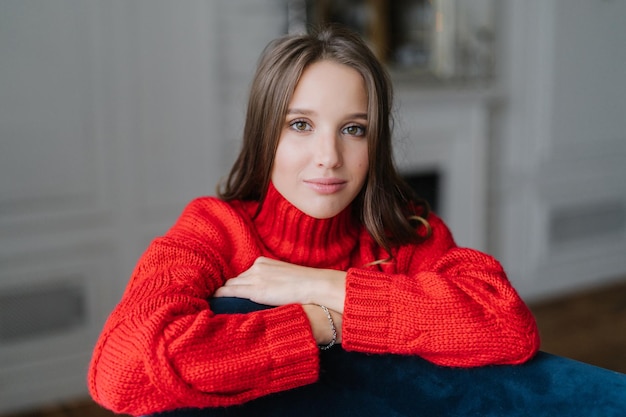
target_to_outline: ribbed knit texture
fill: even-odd
[[[309,217],[290,204],[271,185],[261,211],[255,219],[258,202],[226,202],[209,197],[193,200],[165,236],[155,239],[138,262],[123,297],[107,321],[94,350],[88,378],[90,391],[96,402],[116,412],[139,415],[185,407],[233,406],[261,396],[316,382],[319,375],[319,352],[303,309],[296,304],[245,314],[215,315],[210,311],[207,300],[226,280],[249,268],[257,257],[265,256],[301,265],[347,271],[346,296],[343,321],[343,346],[335,348],[371,353],[419,355],[439,365],[463,367],[524,362],[535,354],[540,343],[534,318],[509,283],[497,260],[474,250],[457,248],[443,221],[431,214],[432,237],[418,245],[407,245],[394,251],[393,262],[375,266],[364,266],[387,256],[351,216],[349,208],[332,219],[322,220]]]

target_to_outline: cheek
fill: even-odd
[[[282,153],[281,153],[278,148],[277,151],[274,157],[271,174],[272,178],[274,178],[277,174],[283,170],[284,162],[283,163],[284,158],[282,157]]]
[[[277,177],[293,176],[297,170],[299,162],[299,156],[297,147],[295,147],[288,141],[281,141],[277,148],[272,169],[272,180],[281,179]]]
[[[359,176],[364,177],[367,175],[369,166],[369,161],[367,148],[366,150],[362,150],[355,155],[355,165],[357,169]]]
[[[364,183],[367,177],[369,171],[369,167],[368,163],[363,163],[365,164],[361,165],[360,176],[363,183]]]

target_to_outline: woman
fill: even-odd
[[[270,394],[315,383],[320,378],[320,348],[377,354],[414,355],[443,366],[460,367],[523,363],[537,352],[539,341],[534,318],[509,283],[498,261],[477,251],[458,248],[444,223],[411,195],[411,190],[399,177],[392,162],[390,116],[392,93],[388,76],[366,45],[354,34],[335,27],[312,35],[285,36],[269,44],[261,57],[251,88],[242,150],[217,198],[199,198],[190,203],[166,235],[153,241],[139,261],[121,301],[108,319],[94,351],[89,374],[89,387],[95,401],[116,412],[138,415],[189,407],[196,408],[238,405]],[[274,307],[245,314],[214,314],[208,302],[213,297],[237,297]]]

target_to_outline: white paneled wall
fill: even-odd
[[[136,261],[150,240],[171,225],[187,202],[195,196],[214,193],[216,183],[232,163],[241,131],[246,92],[259,53],[270,39],[283,32],[286,22],[282,1],[137,0],[133,1],[85,0],[10,0],[0,2],[0,243],[0,413],[86,394],[85,377],[91,350],[104,320],[120,296]]]
[[[491,249],[508,269],[511,279],[526,298],[542,298],[626,277],[626,153],[626,85],[623,81],[626,62],[626,26],[621,23],[626,13],[626,3],[617,1],[549,0],[517,1],[511,0],[502,19],[504,45],[502,80],[506,103],[499,116],[492,149],[493,193],[491,201]]]
[[[239,149],[245,114],[245,109],[249,87],[258,58],[264,48],[270,40],[285,33],[287,26],[285,0],[238,0],[234,1],[222,0],[219,3],[217,29],[220,39],[218,47],[220,51],[220,106],[223,117],[220,124],[223,130],[223,137],[226,141],[227,151],[233,161]]]
[[[85,371],[90,349],[101,324],[103,311],[112,305],[112,293],[117,286],[108,284],[119,271],[115,266],[115,194],[109,180],[111,148],[97,132],[99,119],[97,98],[100,93],[91,14],[93,3],[76,1],[32,2],[0,2],[0,172],[0,411],[31,403],[52,400],[69,393],[84,392]],[[74,312],[80,317],[69,317],[62,303],[75,302]],[[47,319],[50,325],[50,332],[39,325]]]

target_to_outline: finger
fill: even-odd
[[[251,275],[249,274],[242,273],[241,275],[228,279],[224,284],[224,286],[231,286],[246,285],[250,285],[250,281]]]
[[[222,288],[224,287],[228,287],[238,285],[238,283],[237,278],[231,278],[224,283]]]
[[[273,266],[288,265],[288,263],[274,259],[261,256],[255,260],[255,261],[253,265],[260,265]]]
[[[235,286],[225,286],[221,287],[214,293],[213,297],[232,297],[245,298],[249,298],[248,296],[249,288],[246,286],[237,285]]]

